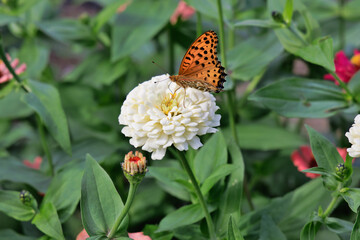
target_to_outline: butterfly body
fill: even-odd
[[[200,36],[193,42],[184,56],[179,69],[179,75],[170,76],[170,79],[181,87],[185,88],[189,87],[198,89],[202,91],[214,92],[218,93],[222,90],[226,75],[224,67],[221,66],[221,63],[216,56],[218,39],[216,33],[213,31],[207,31]]]

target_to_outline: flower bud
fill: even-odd
[[[129,182],[135,183],[139,183],[145,175],[147,171],[146,159],[143,155],[143,154],[137,151],[136,150],[135,154],[135,156],[131,150],[129,153],[125,155],[125,157],[124,161],[121,165],[124,173]]]
[[[347,173],[347,169],[345,165],[343,164],[345,163],[341,163],[337,165],[336,169],[336,173],[339,177],[343,178],[346,174]]]
[[[89,24],[91,19],[90,18],[88,14],[86,13],[82,13],[79,17],[80,22],[86,25],[87,25]]]
[[[19,195],[20,200],[24,205],[32,207],[33,209],[37,209],[37,203],[33,196],[30,192],[26,190],[22,190]]]
[[[272,11],[272,14],[271,14],[274,21],[278,22],[279,23],[285,23],[285,21],[283,17],[282,13],[281,13],[277,11]]]

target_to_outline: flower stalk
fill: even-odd
[[[120,225],[123,220],[128,212],[132,203],[133,202],[136,191],[139,184],[140,183],[130,182],[129,194],[128,194],[126,202],[124,207],[122,210],[122,211],[117,218],[113,226],[109,232],[107,236],[110,240],[113,237]]]
[[[333,197],[326,210],[325,211],[321,216],[323,218],[325,218],[329,216],[334,209],[336,205],[336,203],[339,197],[339,194],[335,194],[337,195]]]
[[[122,210],[108,234],[108,238],[111,239],[116,233],[120,225],[127,214],[134,199],[137,188],[141,182],[145,175],[148,170],[147,168],[146,159],[143,154],[137,151],[133,154],[131,150],[125,157],[124,161],[121,165],[125,176],[130,184],[129,192],[127,198],[125,205]]]
[[[175,151],[183,167],[187,173],[195,190],[196,195],[203,210],[207,224],[209,232],[210,239],[215,240],[216,238],[215,230],[214,225],[203,196],[202,194],[198,183],[183,153],[179,151]]]

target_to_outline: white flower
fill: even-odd
[[[355,117],[355,122],[349,130],[349,132],[346,132],[345,136],[350,140],[348,141],[352,144],[351,148],[348,148],[347,151],[351,157],[360,157],[360,114]]]
[[[162,159],[166,152],[166,148],[173,145],[180,151],[188,150],[189,144],[192,148],[197,149],[202,146],[198,136],[208,133],[213,133],[217,131],[214,127],[219,126],[221,116],[215,113],[218,108],[215,102],[215,97],[210,93],[191,88],[186,88],[186,96],[184,101],[185,90],[181,88],[174,92],[179,87],[169,79],[169,75],[163,75],[154,77],[150,80],[140,84],[131,91],[127,96],[121,108],[121,112],[119,116],[119,123],[126,126],[121,131],[126,136],[131,138],[129,143],[136,147],[142,147],[144,151],[152,152],[151,159]]]

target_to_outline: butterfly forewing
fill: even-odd
[[[179,71],[179,77],[171,79],[181,85],[179,86],[196,88],[203,91],[220,92],[223,88],[223,83],[225,82],[225,78],[226,74],[220,62],[217,57],[217,47],[218,39],[216,33],[213,31],[207,31],[195,40],[186,53],[181,63]]]

